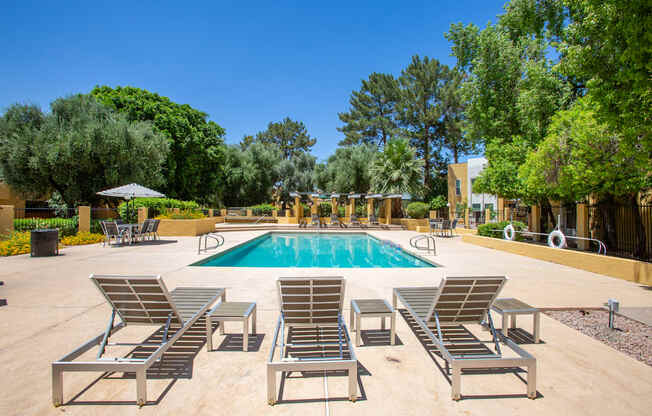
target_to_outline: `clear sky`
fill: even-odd
[[[89,91],[96,85],[133,86],[146,89],[203,111],[227,131],[227,143],[236,143],[245,135],[263,130],[270,121],[278,121],[287,116],[305,123],[310,134],[318,139],[312,152],[321,160],[331,154],[342,136],[335,128],[341,125],[336,114],[347,110],[350,93],[372,72],[399,74],[414,54],[429,56],[454,66],[449,44],[443,35],[453,22],[472,22],[482,27],[500,13],[506,0],[404,1],[333,1],[327,2],[295,1],[235,2],[221,1],[153,1],[133,0],[128,2],[114,1],[52,2],[4,1],[0,11],[0,110],[16,102],[35,103],[47,110],[51,101],[60,96]]]

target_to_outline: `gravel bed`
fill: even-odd
[[[625,317],[616,315],[614,319],[614,325],[616,329],[608,329],[608,312],[601,310],[574,310],[572,311],[544,311],[545,314],[563,323],[636,359],[652,366],[652,327]]]

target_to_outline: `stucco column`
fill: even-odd
[[[295,217],[299,220],[303,217],[303,210],[302,210],[300,197],[295,197],[294,210]]]
[[[387,225],[391,225],[392,221],[392,208],[393,202],[391,198],[387,198],[389,199],[385,199],[385,213],[386,223]]]
[[[148,211],[146,207],[139,207],[138,210],[138,223],[141,224],[148,218]]]
[[[91,214],[91,210],[90,206],[78,206],[78,219],[79,217],[78,226],[78,232],[90,232]]]
[[[469,217],[470,210],[469,207],[466,207],[464,213],[465,228],[470,228]]]
[[[498,219],[497,217],[498,222],[503,221],[505,220],[504,211],[504,202],[505,202],[503,198],[499,197],[497,201],[497,208],[498,214],[497,212],[498,217]]]
[[[225,217],[227,216],[227,209],[223,208],[225,209],[221,209],[220,212],[220,216]]]
[[[576,229],[577,237],[589,238],[589,223],[588,208],[586,204],[577,204],[576,223]],[[583,240],[577,240],[578,248],[586,251],[589,247],[589,241]]]
[[[533,232],[540,232],[540,225],[541,209],[539,205],[533,205],[531,208],[529,230]]]
[[[14,221],[15,209],[13,205],[0,205],[0,236],[6,236],[14,232]]]
[[[489,223],[491,220],[491,210],[488,208],[486,208],[485,211],[485,223]]]
[[[430,219],[434,219],[437,218],[437,211],[435,210],[429,210],[429,217]]]
[[[368,200],[367,198],[367,217],[369,221],[374,213],[374,200],[373,198],[369,198]]]
[[[338,205],[338,199],[333,197],[332,199],[331,197],[331,213],[339,216]]]
[[[505,207],[505,216],[504,221],[510,221],[511,219],[511,208],[509,207]]]
[[[251,209],[246,209],[246,216],[248,217],[252,217],[253,215],[253,210]]]
[[[274,209],[272,212],[272,217],[275,218],[278,216],[278,209]]]
[[[355,198],[350,198],[349,201],[349,211],[348,215],[350,218],[350,216],[355,214]]]
[[[312,202],[311,211],[311,215],[319,215],[319,211],[320,199],[315,197],[311,197]]]
[[[208,215],[209,219],[211,217],[213,217],[214,210],[212,209],[208,209]]]

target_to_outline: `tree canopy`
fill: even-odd
[[[371,182],[370,167],[378,151],[377,145],[369,144],[361,144],[357,145],[341,147],[336,149],[334,154],[329,157],[326,164],[319,166],[316,170],[315,176],[316,176],[315,182],[319,188],[328,192],[334,192],[347,193],[351,192],[360,193],[365,193],[369,191]]]
[[[193,199],[202,202],[217,202],[221,197],[224,179],[223,169],[225,148],[223,138],[226,131],[214,122],[207,120],[208,115],[187,105],[174,103],[168,98],[142,89],[131,87],[121,87],[97,86],[90,92],[102,103],[125,115],[129,121],[151,121],[155,131],[162,133],[168,140],[171,149],[163,166],[162,174],[165,178],[163,191],[171,197],[179,199]]]
[[[126,117],[99,103],[91,96],[79,94],[64,98],[60,98],[51,103],[51,113],[45,114],[36,106],[16,104],[10,107],[0,119],[0,169],[6,182],[17,191],[30,196],[44,196],[56,192],[67,205],[72,206],[82,203],[94,203],[101,199],[95,194],[100,190],[133,182],[156,188],[165,182],[160,172],[161,166],[168,153],[168,144],[164,136],[154,131],[149,122],[131,122]]]
[[[316,142],[316,138],[311,138],[303,122],[298,122],[287,117],[280,122],[269,122],[267,129],[256,134],[254,141],[277,146],[283,154],[284,159],[289,159],[293,156],[303,152],[309,152]],[[245,141],[252,142],[246,136]]]
[[[373,192],[386,193],[402,193],[407,192],[417,197],[423,197],[423,185],[421,179],[424,162],[416,157],[416,150],[409,143],[408,139],[401,139],[397,138],[388,142],[383,151],[378,154],[371,166],[370,172],[372,181],[371,186]]]
[[[381,147],[398,132],[398,122],[396,118],[396,108],[400,98],[399,82],[391,74],[383,74],[373,72],[366,80],[362,80],[362,85],[359,91],[353,91],[349,100],[350,106],[350,111],[337,114],[340,120],[344,123],[344,127],[338,127],[338,131],[344,133],[345,137],[339,145],[364,144],[371,143]]]

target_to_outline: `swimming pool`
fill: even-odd
[[[192,266],[217,267],[294,267],[307,268],[311,267],[330,268],[407,268],[438,267],[403,251],[395,246],[364,233],[283,233],[271,232],[234,248],[196,263]]]

